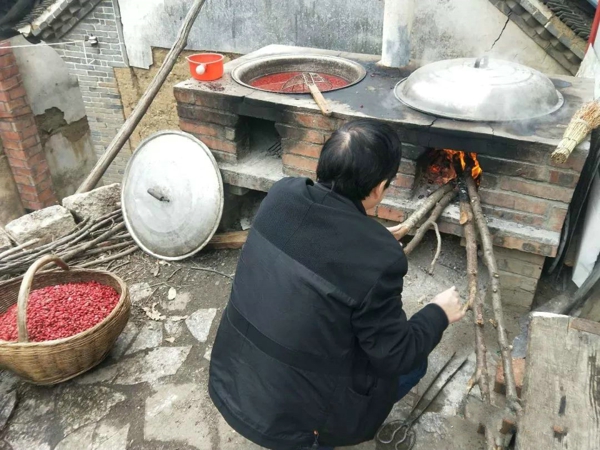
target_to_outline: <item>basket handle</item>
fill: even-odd
[[[23,343],[29,342],[26,323],[27,313],[27,308],[29,295],[35,274],[43,267],[48,264],[54,263],[66,271],[70,270],[69,266],[60,258],[54,255],[47,255],[36,261],[27,271],[22,281],[18,295],[17,310],[18,342]]]

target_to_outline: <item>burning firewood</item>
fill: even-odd
[[[457,194],[457,192],[453,186],[450,186],[449,192],[446,193],[435,205],[431,214],[427,220],[421,225],[413,238],[410,242],[404,249],[405,254],[408,256],[422,240],[429,229],[433,227],[445,209]],[[443,190],[446,186],[438,190]]]
[[[444,185],[431,194],[415,212],[406,220],[397,226],[389,228],[389,231],[399,240],[406,236],[413,228],[417,227],[422,220],[440,201],[443,197],[454,189],[454,185],[450,183],[445,185]]]

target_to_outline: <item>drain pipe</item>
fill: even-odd
[[[387,67],[402,67],[407,66],[410,60],[411,53],[410,38],[415,6],[415,0],[385,0],[383,27],[382,52],[382,57],[380,64]]]

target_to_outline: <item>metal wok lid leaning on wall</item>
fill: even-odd
[[[467,58],[439,61],[421,67],[396,86],[395,95],[401,102],[414,109],[432,115],[454,119],[470,121],[508,121],[532,119],[556,112],[565,101],[550,79],[540,72],[517,63],[485,58]]]
[[[158,258],[169,260],[181,260],[198,252],[210,241],[217,229],[222,215],[224,200],[222,178],[217,164],[209,149],[202,142],[190,135],[176,131],[167,131],[155,134],[142,142],[130,160],[126,169],[122,191],[122,207],[126,225],[133,238],[144,251]]]

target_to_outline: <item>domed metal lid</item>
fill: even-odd
[[[122,194],[122,207],[126,226],[136,242],[146,252],[156,257],[167,260],[180,260],[197,253],[208,243],[216,231],[222,215],[224,199],[222,178],[216,161],[207,146],[193,136],[177,131],[166,131],[155,134],[141,143],[129,162],[125,172]]]
[[[525,120],[543,116],[556,111],[563,105],[564,100],[549,78],[535,70],[516,63],[485,58],[466,58],[440,61],[421,67],[396,86],[395,95],[400,101],[414,109],[433,115],[455,119],[471,121],[504,121]]]

